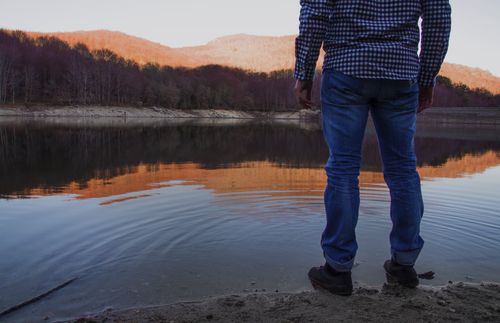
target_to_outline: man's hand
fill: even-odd
[[[427,109],[431,107],[433,103],[434,87],[422,87],[421,85],[419,92],[419,107],[417,113],[420,113]]]
[[[298,104],[303,108],[307,109],[311,109],[313,105],[311,98],[312,94],[313,81],[311,80],[297,80],[295,86],[295,95],[297,99]]]

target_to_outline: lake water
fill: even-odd
[[[315,124],[279,124],[227,121],[223,124],[209,122],[157,123],[126,122],[38,121],[1,119],[0,125],[0,311],[44,292],[73,277],[79,277],[76,281],[46,298],[11,315],[7,319],[14,321],[68,318],[105,309],[160,304],[224,294],[252,291],[293,291],[310,289],[306,274],[310,266],[323,263],[319,240],[325,222],[322,195],[326,180],[323,169],[327,154],[320,127]],[[423,284],[442,285],[450,281],[500,281],[500,127],[461,125],[453,126],[420,124],[416,141],[426,211],[422,225],[422,235],[426,242],[417,266],[417,272],[436,271],[436,278]],[[360,286],[384,284],[382,264],[389,256],[389,193],[384,183],[373,128],[369,127],[365,139],[362,172],[360,179],[362,200],[357,233],[360,247],[353,276]]]

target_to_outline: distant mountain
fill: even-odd
[[[152,62],[162,65],[194,67],[210,64],[217,64],[241,68],[254,71],[267,72],[283,69],[291,69],[294,65],[294,42],[295,36],[257,36],[241,34],[218,38],[204,45],[191,47],[173,48],[120,32],[101,30],[91,31],[44,33],[28,32],[29,35],[37,37],[45,35],[55,36],[73,45],[79,42],[84,43],[90,49],[96,49],[107,48],[126,58],[134,60],[141,64]],[[445,63],[442,68],[440,74],[449,78],[455,83],[462,83],[472,88],[478,88],[482,87],[495,94],[500,94],[500,78],[484,70],[457,64]]]
[[[440,74],[447,77],[456,83],[461,83],[465,84],[471,88],[484,88],[491,92],[495,94],[500,94],[500,77],[495,76],[490,72],[479,68],[475,68],[459,64],[444,63],[441,69]]]

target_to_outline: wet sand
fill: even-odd
[[[500,322],[500,285],[496,283],[468,284],[457,283],[440,288],[422,286],[415,290],[411,290],[386,285],[382,289],[368,288],[357,288],[351,297],[335,296],[323,291],[310,291],[295,293],[268,292],[216,297],[205,300],[123,310],[108,310],[101,313],[80,318],[73,321],[81,323],[86,322],[325,322],[342,321],[389,322],[436,322],[449,321],[472,322]]]

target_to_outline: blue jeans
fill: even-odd
[[[358,179],[360,172],[362,144],[368,116],[370,111],[376,129],[381,157],[383,162],[384,179],[390,190],[391,200],[390,214],[393,226],[390,235],[391,252],[393,260],[402,265],[414,265],[424,242],[420,235],[420,225],[424,210],[419,175],[416,169],[416,158],[414,144],[419,89],[417,81],[411,80],[407,81],[368,79],[355,78],[333,70],[325,70],[322,77],[321,88],[321,104],[324,136],[329,148],[329,158],[325,168],[328,178],[327,186],[324,196],[327,221],[321,240],[324,256],[328,264],[338,271],[351,271],[358,246],[355,233],[358,218],[360,199]]]

